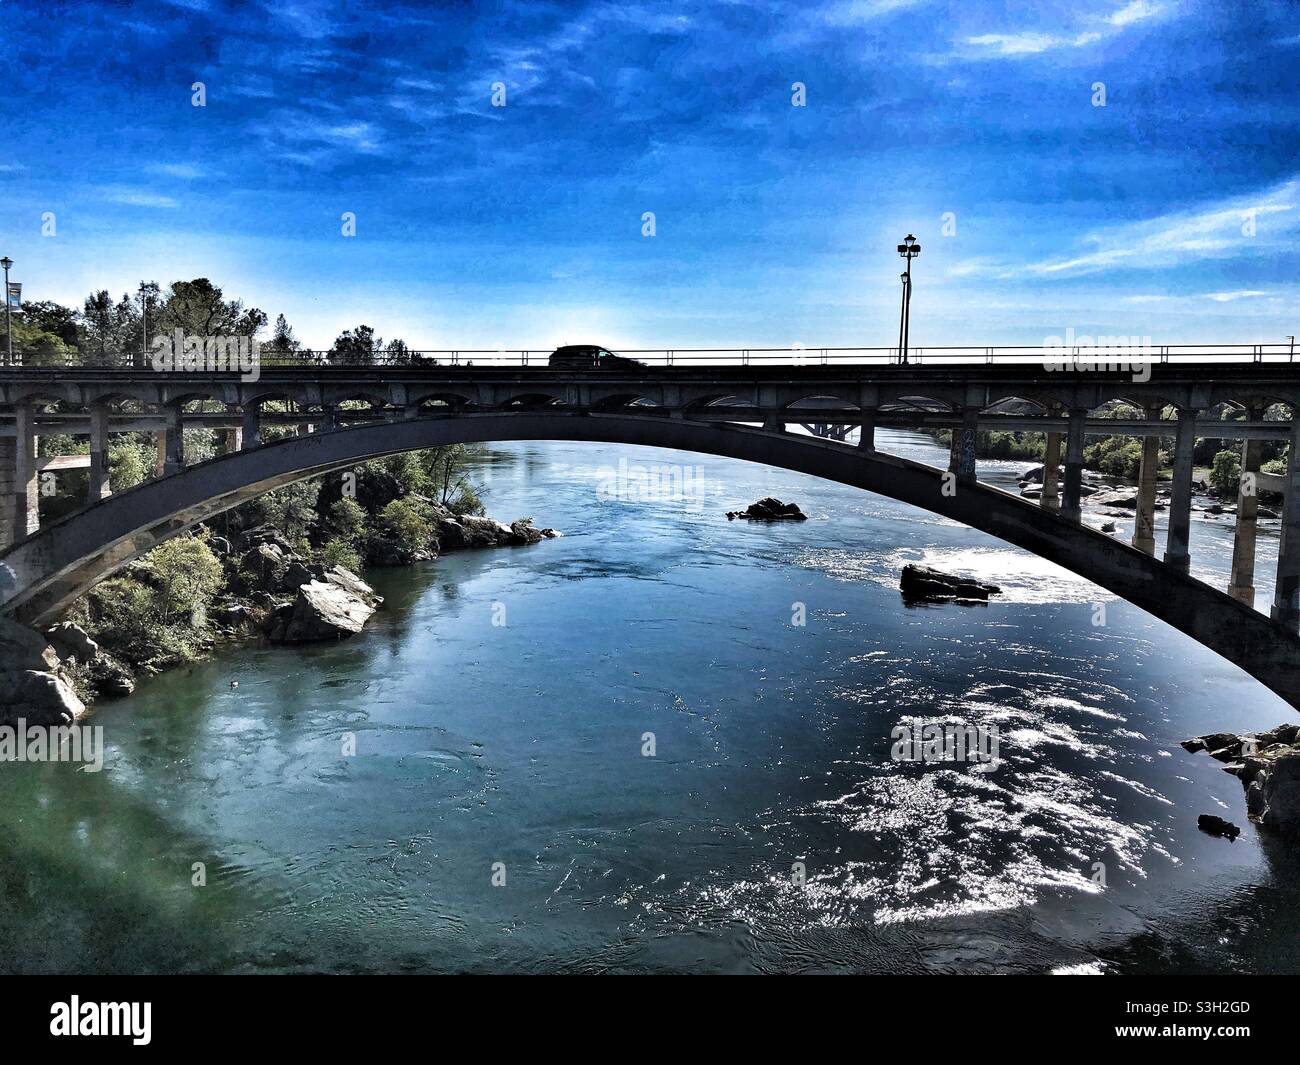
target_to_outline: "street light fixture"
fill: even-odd
[[[13,365],[11,318],[11,305],[9,283],[9,271],[13,264],[11,259],[6,256],[0,260],[0,267],[3,267],[4,275],[4,294],[6,337],[6,365]]]
[[[911,280],[910,273],[911,261],[921,253],[921,247],[912,234],[908,234],[902,243],[897,245],[898,254],[906,259],[906,271],[901,275],[903,287],[902,304],[900,316],[900,360],[902,364],[908,364],[908,348],[910,336],[910,300]]]

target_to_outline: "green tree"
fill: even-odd
[[[352,330],[346,330],[337,337],[328,356],[330,362],[353,364],[374,364],[376,352],[382,348],[383,341],[375,335],[373,328],[363,324]]]
[[[154,460],[154,451],[134,436],[110,445],[108,452],[110,490],[114,492],[120,492],[144,481],[152,472]]]
[[[202,537],[190,535],[175,537],[162,543],[144,558],[155,582],[162,619],[169,622],[179,613],[192,615],[196,608],[204,608],[223,586],[225,577],[221,563]]]
[[[1241,463],[1239,451],[1233,449],[1223,449],[1214,456],[1209,476],[1210,482],[1218,491],[1222,498],[1231,498],[1237,495],[1240,483]]]
[[[362,567],[362,557],[349,541],[339,538],[332,538],[325,543],[320,552],[321,561],[328,567],[341,566],[354,572],[358,572]]]
[[[413,547],[426,545],[432,534],[431,525],[415,504],[408,499],[397,499],[386,505],[380,515],[380,525],[383,532],[389,537],[402,544]]]
[[[331,528],[345,541],[353,541],[364,532],[367,516],[363,507],[353,499],[341,498],[331,505],[328,512],[328,521]]]

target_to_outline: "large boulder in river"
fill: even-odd
[[[8,619],[0,618],[0,671],[49,671],[57,669],[60,665],[58,654],[44,636],[34,630]]]
[[[801,511],[797,504],[784,502],[774,497],[765,497],[741,511],[727,512],[727,520],[742,519],[764,521],[790,520],[799,521],[807,520],[807,516]]]
[[[357,575],[342,565],[337,565],[331,569],[324,572],[323,579],[328,583],[336,585],[372,606],[376,607],[383,602],[383,598],[375,593],[374,589]]]
[[[964,577],[954,576],[926,567],[908,564],[903,569],[900,579],[900,590],[908,602],[931,601],[987,602],[991,595],[1000,594],[1001,590],[998,586]]]
[[[1247,815],[1260,826],[1300,835],[1300,724],[1285,723],[1270,730],[1238,736],[1230,733],[1211,734],[1184,741],[1182,746],[1191,753],[1205,751],[1217,760],[1225,762],[1224,770],[1240,779],[1245,789]]]
[[[67,682],[57,673],[47,671],[6,669],[0,672],[0,690],[4,700],[0,707],[0,724],[14,724],[21,718],[29,725],[44,726],[70,724],[85,713],[86,707]]]
[[[356,634],[374,612],[375,606],[338,584],[313,580],[299,587],[294,602],[275,611],[269,622],[268,636],[274,642],[295,643],[337,639]]]

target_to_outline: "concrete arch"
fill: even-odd
[[[1122,597],[1233,662],[1294,706],[1300,707],[1300,638],[1238,601],[1106,535],[982,483],[964,485],[956,494],[944,494],[942,471],[923,464],[838,443],[733,424],[704,424],[659,416],[538,412],[468,414],[453,418],[419,418],[288,439],[222,457],[140,485],[72,514],[17,543],[0,557],[15,585],[0,610],[32,625],[48,623],[89,588],[162,541],[215,514],[279,486],[384,455],[454,443],[524,440],[567,440],[663,447],[762,463],[858,487],[952,519],[1057,563]]]

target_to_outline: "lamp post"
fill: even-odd
[[[147,301],[146,284],[143,280],[140,285],[140,291],[142,322],[142,349],[140,366],[148,365],[149,357],[147,310]]]
[[[9,271],[14,262],[6,256],[0,260],[0,267],[3,267],[4,275],[4,290],[6,337],[6,365],[13,365],[11,318],[11,305],[9,285]]]
[[[908,348],[910,337],[910,293],[911,287],[910,268],[912,259],[920,254],[921,247],[912,234],[908,234],[902,243],[897,246],[898,253],[906,259],[906,270],[902,276],[903,290],[900,324],[900,347],[901,363],[906,364],[908,360]]]

